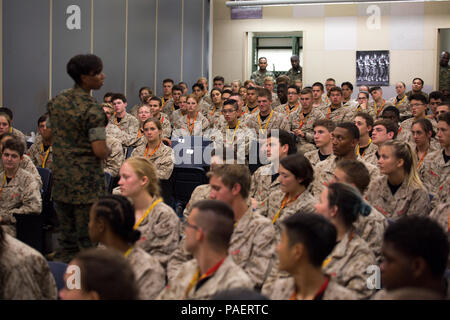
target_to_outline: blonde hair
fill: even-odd
[[[151,161],[146,158],[142,157],[134,157],[126,160],[125,163],[128,163],[133,169],[136,174],[139,178],[146,177],[148,178],[148,182],[145,188],[149,194],[155,197],[159,197],[160,193],[159,180],[157,176],[155,167]]]
[[[196,96],[195,94],[190,94],[187,96],[187,100],[190,98],[194,99],[197,103],[198,104],[200,103],[200,99],[202,98]]]
[[[404,161],[403,168],[408,176],[408,186],[416,185],[417,187],[424,188],[423,184],[419,176],[417,169],[417,158],[416,154],[414,150],[409,143],[404,142],[396,140],[389,140],[382,144],[382,147],[391,147],[394,151],[394,155],[397,159],[401,159]]]
[[[114,108],[112,104],[110,103],[102,103],[102,105],[100,106],[108,108],[112,110],[114,110]]]

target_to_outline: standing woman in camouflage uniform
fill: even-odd
[[[353,223],[357,220],[359,215],[367,216],[371,213],[371,208],[362,198],[359,192],[354,188],[349,185],[341,183],[333,183],[322,191],[319,202],[315,206],[317,213],[325,217],[336,227],[337,233],[337,243],[334,249],[323,263],[322,268],[325,273],[333,278],[342,286],[353,291],[359,299],[369,298],[374,292],[369,289],[366,282],[367,276],[366,271],[368,266],[376,264],[375,256],[367,244],[354,230]]]
[[[430,199],[427,190],[424,188],[417,171],[417,156],[408,143],[394,140],[390,140],[382,144],[378,152],[380,156],[378,163],[380,172],[383,176],[372,182],[367,193],[367,200],[379,211],[389,218],[396,219],[408,215],[428,215],[431,210]]]
[[[165,271],[157,260],[135,244],[141,235],[140,231],[133,229],[135,222],[135,218],[134,207],[125,197],[117,195],[109,195],[99,199],[92,207],[90,212],[89,233],[91,239],[94,243],[98,242],[113,250],[117,251],[125,257],[131,266],[135,275],[140,297],[142,299],[155,299],[165,286]]]
[[[122,195],[129,198],[133,202],[135,209],[135,217],[136,223],[133,229],[141,231],[141,237],[138,243],[144,250],[154,257],[165,267],[171,254],[177,247],[179,240],[179,219],[173,209],[164,203],[160,195],[158,180],[154,165],[147,159],[140,157],[128,159],[121,167],[119,184]]]
[[[103,160],[107,158],[112,151],[107,147],[105,128],[107,121],[105,113],[100,105],[91,95],[89,91],[101,89],[104,82],[103,65],[100,58],[91,54],[73,56],[67,65],[67,72],[75,82],[74,87],[63,91],[48,103],[49,126],[52,136],[54,157],[52,170],[53,174],[53,185],[52,194],[60,225],[59,240],[60,247],[56,253],[55,259],[68,262],[81,250],[92,246],[88,233],[89,210],[92,204],[105,193],[105,177],[102,165]]]

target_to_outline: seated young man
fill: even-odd
[[[35,179],[40,187],[42,187],[42,182],[41,177],[36,167],[28,155],[24,154],[19,166],[21,168],[30,173]],[[7,132],[0,135],[0,149],[1,151],[1,146],[3,146],[5,142],[11,139],[19,139],[17,140],[22,141],[19,137],[12,133]],[[0,171],[2,171],[4,167],[3,166],[3,161],[0,161]],[[25,144],[24,146],[24,151],[25,149]]]
[[[240,287],[252,288],[253,284],[250,278],[238,264],[229,250],[232,242],[233,227],[235,218],[232,207],[222,201],[208,200],[202,200],[194,205],[186,223],[186,235],[184,244],[185,248],[195,258],[182,265],[176,276],[159,296],[158,299],[190,299],[208,299],[220,291]]]
[[[36,167],[47,168],[51,170],[52,166],[53,158],[53,154],[51,138],[51,133],[47,126],[47,121],[48,115],[42,115],[38,120],[38,131],[40,135],[40,139],[34,142],[28,151],[29,156],[33,162]]]
[[[0,172],[0,179],[2,179],[0,191],[0,225],[3,225],[8,233],[12,236],[16,237],[16,220],[13,214],[40,214],[42,210],[42,200],[40,192],[40,187],[35,178],[30,173],[19,167],[24,155],[24,146],[18,138],[12,138],[3,143],[2,150],[2,156],[3,168]]]
[[[313,125],[314,133],[314,142],[318,150],[313,150],[305,153],[305,157],[310,161],[313,167],[318,163],[327,159],[332,153],[332,144],[331,135],[334,130],[336,126],[334,122],[330,120],[325,119],[321,119],[316,121]]]
[[[427,217],[417,216],[407,216],[398,220],[393,224],[388,226],[384,235],[383,249],[382,249],[384,260],[381,265],[381,283],[384,289],[378,292],[372,299],[389,299],[397,290],[407,288],[416,288],[422,291],[430,291],[435,293],[442,299],[448,299],[448,281],[445,280],[444,275],[446,268],[449,249],[447,234],[438,223]]]
[[[395,140],[399,131],[397,124],[390,120],[382,119],[383,120],[378,120],[373,124],[372,135],[372,143],[377,146],[377,151],[365,157],[365,161],[375,166],[378,166],[378,162],[379,158],[378,148],[385,142],[389,140]]]
[[[353,300],[357,298],[352,291],[341,286],[334,280],[322,272],[322,265],[325,259],[332,251],[335,246],[337,234],[336,229],[328,220],[317,214],[311,213],[299,212],[283,221],[283,228],[280,242],[277,248],[279,263],[279,269],[288,272],[290,276],[286,278],[281,278],[275,281],[269,290],[263,289],[263,293],[273,300]]]
[[[314,181],[311,189],[314,196],[318,199],[324,187],[332,180],[334,171],[337,165],[337,162],[343,159],[354,160],[358,160],[362,162],[370,172],[371,180],[379,176],[379,169],[375,166],[363,160],[360,156],[356,154],[356,147],[359,141],[359,129],[354,123],[348,122],[344,122],[339,124],[338,124],[332,134],[333,154],[325,160],[317,164],[314,169]]]

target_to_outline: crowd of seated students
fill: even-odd
[[[163,97],[155,97],[149,87],[141,87],[138,104],[129,109],[124,94],[107,92],[102,105],[109,121],[106,128],[106,141],[112,153],[104,162],[104,170],[116,179],[118,185],[113,194],[100,198],[91,208],[89,234],[93,244],[100,244],[100,248],[81,252],[70,264],[90,272],[91,276],[81,278],[81,289],[63,288],[58,297],[65,299],[209,299],[230,289],[245,288],[256,290],[270,299],[367,299],[450,298],[448,281],[450,228],[450,121],[449,102],[441,92],[423,93],[423,79],[415,78],[409,93],[404,82],[395,84],[396,97],[385,97],[381,87],[362,87],[352,101],[353,85],[347,81],[338,86],[333,78],[303,88],[282,76],[275,79],[267,76],[260,88],[253,80],[226,82],[222,76],[216,76],[211,91],[205,78],[198,79],[189,95],[186,83],[175,84],[171,78],[163,80]],[[0,108],[0,138],[2,159],[0,169],[0,299],[53,299],[57,297],[53,279],[42,255],[14,238],[16,214],[39,214],[42,209],[40,190],[42,182],[36,167],[52,169],[52,143],[46,126],[47,114],[37,119],[38,133],[33,144],[26,151],[25,136],[12,125],[13,114],[9,108]],[[160,196],[159,180],[169,180],[176,160],[171,144],[175,138],[200,135],[212,141],[214,150],[208,184],[195,188],[181,218]],[[33,263],[38,267],[34,275],[21,281],[42,283],[39,290],[35,285],[22,292],[10,281],[17,281],[18,272],[27,270]],[[372,265],[381,267],[381,286],[368,286],[369,270]],[[258,164],[259,168],[252,174],[248,166],[263,154],[267,162]],[[258,142],[259,154],[253,158],[249,144]],[[20,262],[16,252],[23,253]]]

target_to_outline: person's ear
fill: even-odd
[[[330,209],[330,216],[334,218],[337,216],[338,211],[338,207],[335,205],[331,208]]]
[[[415,279],[419,278],[425,273],[427,266],[426,262],[425,261],[422,257],[417,257],[412,259],[411,264],[412,274],[414,278]]]
[[[141,186],[145,186],[149,181],[149,178],[147,176],[143,176],[141,179]]]
[[[399,168],[404,166],[404,160],[402,159],[397,159],[397,167]]]
[[[237,196],[240,192],[242,188],[242,187],[239,183],[235,183],[231,190],[233,195],[233,196]]]
[[[90,291],[86,294],[88,295],[88,299],[91,300],[101,300],[99,295],[98,292],[94,291]]]

